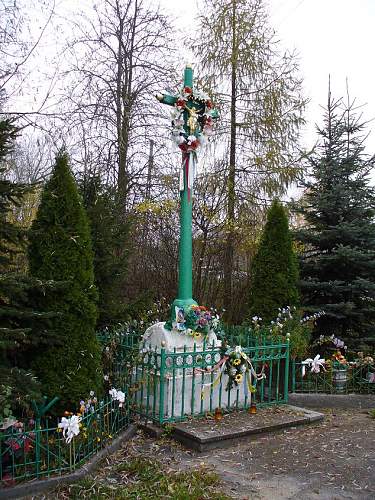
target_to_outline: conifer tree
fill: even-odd
[[[3,356],[3,363],[5,363],[6,349],[14,349],[30,330],[25,319],[32,315],[32,311],[26,309],[23,303],[29,283],[26,277],[18,275],[12,271],[12,260],[14,255],[21,250],[25,243],[25,233],[21,228],[11,221],[9,216],[13,208],[21,205],[23,196],[29,190],[26,185],[15,183],[6,178],[6,157],[12,150],[18,132],[17,128],[10,119],[0,121],[0,333],[0,346]]]
[[[24,230],[12,220],[11,214],[14,210],[22,205],[24,195],[30,191],[30,186],[13,182],[7,178],[7,170],[6,165],[7,155],[12,152],[18,131],[13,121],[8,119],[0,121],[0,422],[11,415],[22,417],[24,411],[29,409],[32,399],[36,400],[41,396],[38,382],[30,371],[31,350],[40,345],[42,331],[47,341],[52,343],[53,339],[52,332],[46,329],[46,320],[54,314],[37,310],[32,306],[30,298],[47,292],[56,286],[52,283],[44,283],[14,271],[13,264],[15,255],[23,250],[26,242]]]
[[[296,235],[303,245],[304,250],[301,263],[301,290],[306,310],[324,310],[326,314],[319,319],[316,333],[327,335],[335,334],[357,349],[375,340],[374,322],[375,318],[375,189],[369,185],[369,175],[375,164],[375,157],[366,155],[364,151],[363,125],[353,104],[332,99],[330,90],[322,128],[318,128],[319,141],[318,146],[308,160],[309,176],[301,183],[305,190],[301,201],[296,207],[297,213],[303,216],[304,225],[297,231]]]
[[[278,309],[288,306],[297,306],[299,297],[297,286],[298,278],[298,264],[293,249],[293,243],[288,224],[288,219],[286,211],[280,202],[275,200],[272,204],[267,214],[267,221],[261,237],[259,247],[252,263],[250,297],[250,317],[256,316],[261,317],[264,323],[268,323],[277,316]]]
[[[225,189],[226,193],[226,240],[223,258],[224,288],[224,303],[226,310],[226,319],[230,322],[234,321],[233,291],[235,279],[235,247],[238,236],[236,230],[239,208],[243,204],[253,204],[261,192],[274,196],[281,195],[296,177],[297,171],[295,159],[299,156],[298,145],[299,127],[304,123],[303,116],[305,101],[302,95],[301,80],[298,73],[298,65],[294,54],[283,52],[272,28],[267,10],[267,3],[263,0],[206,0],[201,11],[198,36],[192,42],[192,48],[201,66],[208,85],[218,93],[218,100],[222,113],[220,141],[228,147]]]
[[[63,152],[58,154],[52,175],[45,186],[36,218],[32,225],[30,237],[29,256],[30,271],[33,276],[43,280],[58,280],[68,283],[63,294],[47,294],[39,300],[44,306],[61,312],[60,316],[54,319],[54,327],[60,339],[61,345],[44,348],[34,363],[34,367],[42,382],[45,392],[50,396],[59,396],[65,407],[75,407],[81,399],[86,397],[91,390],[97,391],[101,386],[100,363],[100,350],[95,334],[97,311],[96,303],[97,295],[94,284],[93,257],[88,220],[75,181],[69,167],[67,154]]]
[[[123,220],[121,206],[118,201],[117,193],[103,184],[98,176],[92,175],[84,180],[80,186],[86,211],[90,222],[91,234],[94,256],[94,264],[95,284],[99,293],[98,310],[98,327],[108,326],[124,320],[126,315],[126,303],[124,295],[128,253],[129,224]]]

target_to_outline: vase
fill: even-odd
[[[348,375],[347,369],[346,365],[341,367],[333,368],[333,372],[332,376],[333,384],[334,387],[336,392],[341,394],[346,392],[346,387]]]

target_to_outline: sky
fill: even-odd
[[[334,97],[346,97],[346,83],[348,79],[349,95],[359,105],[366,105],[362,108],[364,121],[375,119],[375,67],[373,54],[375,46],[375,0],[265,0],[268,4],[271,24],[279,36],[282,46],[288,50],[296,50],[299,58],[301,72],[304,82],[305,95],[310,101],[306,111],[307,124],[302,135],[302,145],[308,149],[313,146],[316,139],[315,124],[321,122],[322,108],[327,102],[329,74],[331,78],[331,90]],[[160,4],[176,16],[179,26],[187,31],[192,28],[192,19],[198,11],[197,0],[160,0]],[[369,123],[374,129],[367,140],[366,149],[369,154],[375,154],[375,123]],[[189,62],[194,62],[188,54]]]

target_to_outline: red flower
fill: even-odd
[[[210,109],[214,106],[213,105],[211,100],[207,100],[206,102],[206,106],[209,110]]]
[[[178,147],[179,147],[181,151],[186,152],[187,152],[188,147],[186,143],[185,142],[178,145]]]
[[[197,140],[195,140],[191,142],[190,147],[190,148],[194,150],[197,149],[198,145],[199,147],[199,141]]]
[[[176,102],[176,106],[179,107],[184,107],[185,105],[185,101],[181,98],[179,98]]]
[[[204,125],[207,126],[211,126],[213,123],[212,117],[208,116],[210,117],[205,117],[205,120]]]
[[[27,438],[26,440],[25,438],[24,445],[24,452],[27,453],[29,452],[32,447],[32,445],[31,447],[32,443],[31,440]]]
[[[187,86],[185,86],[183,90],[184,93],[187,94],[191,94],[192,92],[192,91],[191,87]]]

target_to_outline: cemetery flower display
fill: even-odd
[[[357,367],[362,366],[369,366],[369,367],[374,365],[374,359],[373,357],[369,355],[365,356],[363,352],[359,352],[357,353],[357,357],[355,360],[353,364]]]
[[[98,401],[96,396],[95,395],[94,391],[90,391],[90,397],[85,400],[81,400],[80,403],[79,415],[84,415],[88,413],[94,413],[95,409],[95,405],[96,405]]]
[[[172,136],[174,141],[181,151],[186,152],[194,152],[205,142],[205,138],[211,136],[213,132],[212,128],[216,115],[213,109],[213,104],[209,96],[202,92],[196,90],[194,91],[186,85],[177,97],[172,114]],[[184,127],[184,114],[187,115],[187,122],[189,134]],[[188,104],[195,102],[195,106]]]
[[[118,401],[119,403],[119,407],[123,407],[125,400],[125,394],[123,391],[112,388],[109,392],[110,395],[114,401]]]
[[[192,305],[186,308],[182,308],[176,307],[175,316],[175,320],[171,326],[182,333],[193,337],[197,340],[208,335],[210,331],[218,331],[220,324],[220,320],[219,315],[203,306],[196,305]]]
[[[58,425],[58,428],[62,430],[63,434],[67,444],[71,443],[72,439],[80,433],[80,423],[82,419],[79,415],[73,415],[68,418],[64,417],[63,416],[61,421]]]
[[[319,339],[316,341],[315,345],[325,347],[341,350],[347,350],[347,347],[343,341],[334,335],[333,334],[329,336],[320,335]]]
[[[259,374],[257,373],[248,357],[240,345],[233,348],[223,345],[221,358],[216,365],[211,368],[202,369],[196,368],[198,372],[211,374],[209,373],[217,372],[217,374],[213,381],[208,383],[202,384],[202,390],[201,397],[204,398],[204,389],[210,387],[215,388],[220,382],[224,373],[228,376],[228,381],[226,387],[226,391],[230,391],[234,387],[238,387],[240,383],[245,382],[245,393],[256,393],[256,382],[266,378],[266,376],[264,372],[266,365],[264,364]]]
[[[257,374],[252,365],[248,357],[240,345],[233,348],[228,348],[224,355],[225,364],[224,365],[224,373],[229,376],[226,390],[231,390],[233,386],[238,387],[245,379],[246,385],[246,389],[251,393],[256,393],[256,387],[252,383],[251,376],[257,381],[265,378],[264,370],[265,366],[264,365],[259,375]]]
[[[306,366],[310,367],[312,373],[320,373],[321,369],[326,372],[325,365],[325,359],[320,358],[320,354],[317,354],[314,359],[310,358],[305,359],[302,363],[302,377],[304,377],[306,372]]]

